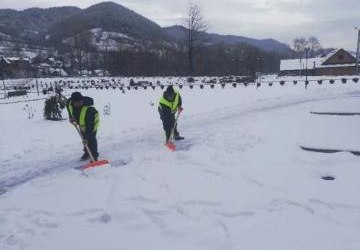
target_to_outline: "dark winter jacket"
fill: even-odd
[[[89,107],[86,113],[85,119],[86,129],[84,133],[84,138],[86,139],[91,138],[94,134],[95,121],[95,117],[98,112],[94,107],[93,108],[94,103],[93,99],[89,97],[84,97],[84,106],[89,106]],[[80,116],[81,108],[77,108],[73,106],[73,116],[78,124],[80,124]],[[69,108],[69,105],[71,101],[70,98],[67,103],[67,109],[69,114],[69,118],[71,116]]]
[[[163,122],[165,130],[167,129],[165,128],[172,128],[174,124],[175,120],[175,115],[172,111],[171,108],[161,103],[160,102],[158,110],[160,117]],[[179,95],[179,99],[178,108],[182,107],[182,99],[180,93]],[[169,100],[164,92],[163,96],[167,101],[172,102],[174,101],[175,97],[175,95],[173,99],[174,100]]]

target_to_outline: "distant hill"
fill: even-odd
[[[237,44],[242,43],[253,46],[268,52],[273,52],[284,53],[286,54],[291,52],[291,48],[287,45],[279,42],[273,39],[269,39],[259,40],[245,37],[241,36],[225,35],[214,34],[210,33],[205,33],[205,31],[202,35],[204,41],[208,43],[218,44],[223,43],[226,45],[233,45]],[[185,27],[176,25],[178,26],[174,26],[163,28],[164,32],[166,33],[168,37],[179,42],[185,42],[188,30]]]
[[[19,11],[7,9],[0,10],[0,32],[18,39],[33,41],[37,40],[43,36],[48,32],[49,27],[56,23],[82,11],[80,8],[74,7],[58,7],[56,8],[43,9],[37,8],[33,8],[22,11]]]
[[[130,37],[141,40],[155,40],[164,39],[162,29],[159,25],[129,9],[113,2],[104,2],[92,6],[77,13],[50,26],[48,30],[51,39],[64,39],[79,33],[96,28],[100,28],[105,31],[122,33]]]
[[[99,39],[103,39],[102,32],[113,33],[118,38],[111,42],[114,48],[118,46],[115,44],[128,43],[125,48],[133,48],[133,44],[147,48],[144,44],[149,44],[148,41],[155,43],[183,43],[185,39],[187,31],[185,27],[181,26],[175,26],[163,28],[154,22],[135,12],[121,5],[111,2],[103,2],[85,9],[81,9],[76,7],[62,7],[43,9],[37,8],[33,8],[21,11],[6,9],[0,10],[0,46],[11,47],[8,41],[19,42],[23,44],[30,44],[35,46],[52,47],[58,48],[65,41],[69,38],[80,33],[91,30],[96,30],[100,31],[93,40]],[[239,36],[211,34],[209,33],[203,33],[204,41],[209,44],[217,44],[222,43],[226,45],[232,45],[240,43],[244,43],[258,48],[267,52],[275,52],[285,54],[292,52],[288,46],[273,39],[260,40]],[[119,37],[127,37],[126,41],[122,41]],[[103,40],[97,43],[104,44]]]

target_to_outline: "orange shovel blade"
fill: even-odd
[[[111,163],[107,160],[102,160],[98,161],[92,162],[82,167],[82,170],[85,170],[98,167],[103,167]]]
[[[172,151],[176,151],[176,145],[175,144],[170,142],[171,143],[167,143],[164,145]]]

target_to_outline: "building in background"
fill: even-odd
[[[32,77],[33,73],[32,63],[30,58],[24,57],[1,57],[0,60],[0,74],[3,79],[10,78],[27,78]]]
[[[60,60],[51,57],[41,60],[37,57],[32,59],[27,57],[10,57],[0,56],[0,76],[2,79],[21,78],[43,77],[65,77],[69,75],[64,69],[64,63]]]
[[[306,75],[310,76],[329,75],[335,76],[344,75],[354,75],[356,71],[356,57],[351,53],[343,49],[340,49],[335,51],[324,57],[292,59],[281,60],[280,67],[280,76],[295,76]]]

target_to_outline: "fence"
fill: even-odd
[[[45,83],[45,87],[42,83],[42,89],[41,93],[46,96],[43,98],[38,97],[31,99],[16,101],[1,103],[0,104],[6,104],[42,100],[46,99],[49,94],[54,93],[54,89],[57,88],[66,89],[75,91],[80,90],[96,89],[97,90],[119,90],[124,94],[132,90],[165,89],[166,87],[171,85],[176,86],[180,89],[186,87],[193,89],[196,87],[202,89],[209,88],[214,89],[218,84],[222,88],[230,87],[235,88],[239,86],[249,87],[250,86],[254,86],[258,89],[266,85],[271,87],[278,83],[281,86],[285,86],[290,84],[295,85],[302,85],[307,89],[312,84],[323,85],[328,84],[332,85],[336,83],[346,84],[351,82],[355,83],[359,83],[360,79],[354,76],[355,77],[329,78],[303,80],[305,79],[281,80],[258,80],[254,82],[243,81],[244,78],[239,79],[235,77],[213,78],[206,81],[195,80],[191,81],[187,78],[179,78],[176,80],[168,80],[167,84],[162,84],[159,80],[154,84],[151,82],[142,80],[136,83],[131,78],[128,86],[121,82],[122,78],[119,78],[105,81],[100,79],[98,81],[90,80],[80,80],[75,81],[59,80]],[[14,97],[19,95],[13,94],[7,97]],[[25,94],[25,92],[13,91],[17,93]],[[36,93],[30,90],[26,93]],[[28,86],[22,86],[24,87],[29,88]]]

